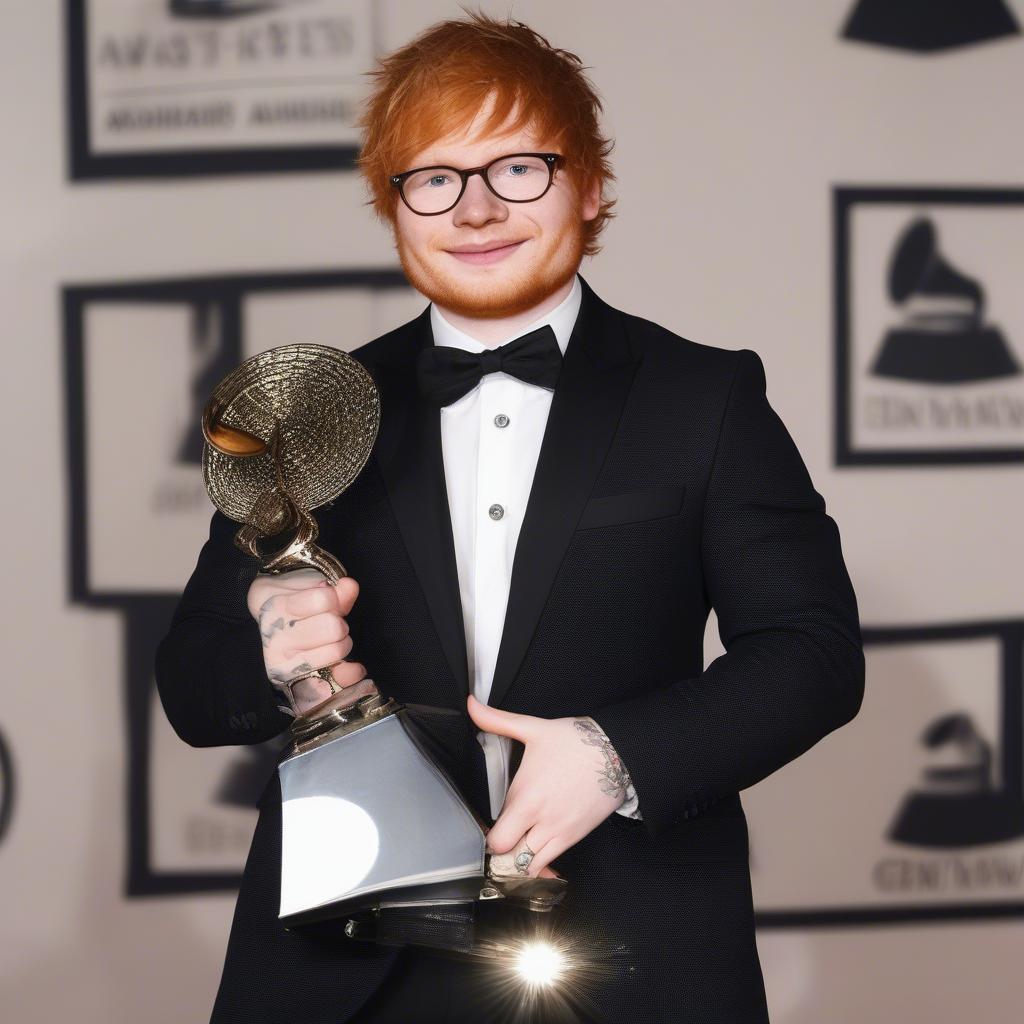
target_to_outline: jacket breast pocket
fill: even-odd
[[[623,523],[643,521],[676,515],[681,510],[685,493],[685,485],[664,485],[651,488],[591,498],[586,504],[577,526],[577,530]]]

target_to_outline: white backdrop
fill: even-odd
[[[868,642],[868,691],[860,717],[742,797],[750,819],[759,946],[773,1020],[783,1024],[1006,1021],[1019,1016],[1023,845],[1015,838],[941,849],[891,843],[886,830],[934,756],[919,743],[922,729],[943,715],[962,711],[994,750],[994,786],[1019,795],[1021,658],[1021,464],[1002,455],[1021,449],[1020,374],[957,392],[976,402],[998,401],[1005,417],[978,430],[907,436],[850,427],[855,451],[954,446],[975,461],[836,460],[836,189],[974,189],[973,199],[919,193],[882,207],[862,197],[848,221],[850,392],[856,417],[869,349],[906,316],[884,294],[886,261],[913,216],[933,217],[943,256],[985,288],[986,314],[1019,362],[1024,356],[1022,190],[1024,141],[1018,126],[1024,68],[1022,35],[926,55],[840,39],[852,0],[733,0],[727,3],[509,0],[479,5],[490,14],[515,16],[582,58],[605,103],[620,201],[601,253],[581,270],[604,300],[708,345],[756,349],[765,362],[769,399],[789,428],[839,527]],[[0,163],[0,289],[7,328],[0,381],[5,439],[5,679],[0,728],[13,756],[15,802],[0,847],[0,1013],[4,1020],[206,1021],[220,973],[234,893],[129,895],[128,799],[133,772],[126,730],[127,617],[120,605],[88,606],[73,598],[69,522],[77,473],[62,300],[65,288],[243,275],[398,268],[387,233],[369,217],[361,178],[349,171],[69,181],[66,130],[63,3],[6,1],[0,44],[0,110],[7,140]],[[132,303],[86,306],[86,403],[92,585],[169,600],[189,576],[207,527],[208,506],[147,537],[138,497],[152,482],[123,468],[145,453],[120,448],[111,403],[120,391],[153,393],[166,432],[187,412],[186,382],[154,331],[180,338],[175,303],[131,325]],[[238,751],[191,751],[153,714],[149,754],[150,876],[198,856],[208,871],[232,869],[243,855],[253,814],[234,808],[213,819],[188,818],[196,780],[212,779]],[[402,290],[362,293],[337,305],[296,288],[282,307],[248,296],[246,347],[253,350],[346,324],[329,342],[349,349],[419,312],[425,301]],[[378,49],[390,50],[459,7],[444,0],[373,4]],[[173,813],[208,837],[181,853]],[[925,403],[949,393],[900,383],[892,393]],[[706,657],[722,652],[711,618]]]

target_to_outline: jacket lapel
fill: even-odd
[[[580,311],[569,341],[552,402],[514,558],[505,622],[488,703],[500,707],[519,670],[561,562],[614,435],[634,374],[637,361],[630,351],[622,314],[600,300],[580,275],[583,292]]]
[[[514,559],[504,628],[488,703],[499,707],[519,670],[562,559],[613,438],[633,377],[637,360],[630,352],[622,314],[602,301],[580,276],[582,299],[552,401]],[[469,693],[465,631],[442,453],[439,409],[421,401],[416,382],[415,357],[422,347],[433,344],[429,307],[397,334],[390,349],[369,367],[379,388],[382,408],[380,428],[373,456],[381,471],[395,516],[428,605],[441,644],[461,695]]]
[[[381,397],[381,419],[374,456],[381,471],[400,530],[421,587],[439,639],[460,695],[468,694],[468,674],[464,624],[454,544],[442,456],[439,408],[423,402],[418,392],[415,370],[417,351],[433,342],[428,305],[422,314],[407,325],[409,336],[396,339],[402,343],[372,369]]]

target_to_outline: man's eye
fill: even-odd
[[[427,181],[426,184],[431,185],[438,183],[444,184],[447,180],[447,176],[442,174],[432,175]]]

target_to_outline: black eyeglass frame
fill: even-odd
[[[437,216],[451,211],[461,200],[465,192],[469,177],[479,173],[488,189],[503,202],[526,203],[538,201],[551,189],[555,170],[564,165],[564,158],[562,154],[554,153],[524,153],[504,154],[484,165],[463,170],[446,165],[429,165],[409,170],[389,177],[391,185],[397,189],[403,202],[410,211],[420,216]],[[539,195],[531,199],[508,199],[497,192],[491,184],[486,172],[496,163],[515,157],[528,157],[540,157],[545,160],[549,173],[548,184]],[[448,208],[430,213],[423,213],[413,208],[404,194],[404,182],[410,176],[418,172],[433,169],[452,171],[461,178],[461,187],[457,198]]]

